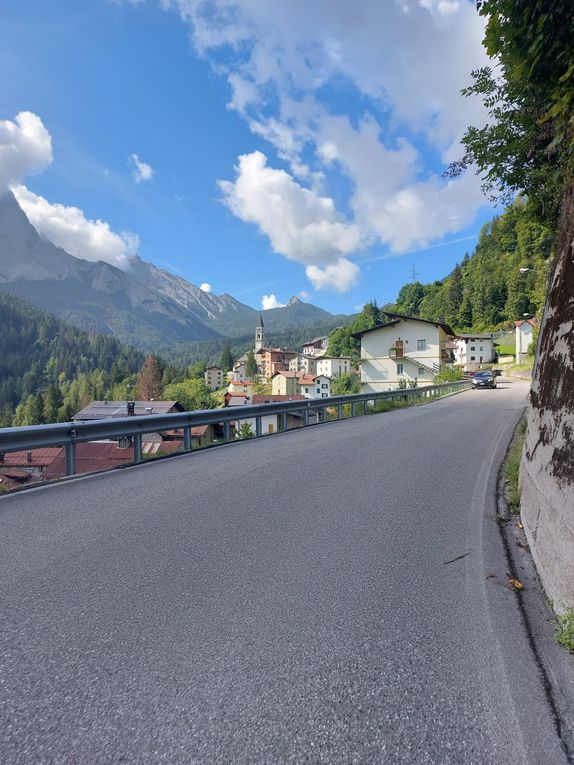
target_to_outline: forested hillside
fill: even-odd
[[[445,279],[426,284],[415,281],[402,287],[394,304],[385,305],[383,309],[431,320],[446,322],[456,331],[488,331],[511,326],[514,320],[541,313],[545,301],[553,238],[550,230],[540,223],[526,201],[519,197],[504,213],[483,227],[475,250],[471,256],[467,254]],[[352,337],[352,333],[372,327],[380,320],[379,307],[374,302],[366,304],[361,313],[354,317],[349,326],[335,331],[331,336],[328,352],[333,355],[359,355],[360,342]]]
[[[478,243],[472,256],[466,255],[460,264],[443,280],[427,284],[416,282],[405,285],[400,291],[395,306],[396,311],[427,319],[445,321],[458,331],[479,331],[495,329],[522,318],[525,313],[533,315],[541,311],[545,300],[553,237],[552,232],[537,221],[527,202],[519,198],[502,215],[483,227]]]
[[[125,346],[116,339],[86,332],[69,326],[58,319],[8,294],[0,292],[0,425],[10,425],[16,408],[16,424],[67,420],[85,401],[106,396],[124,398],[125,388],[135,381],[135,374],[145,358],[138,352]]]

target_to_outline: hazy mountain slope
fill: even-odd
[[[123,271],[103,262],[92,263],[75,258],[38,235],[10,193],[0,198],[0,290],[14,294],[79,326],[107,334],[113,334],[123,341],[142,347],[152,347],[161,343],[214,339],[220,336],[217,331],[202,324],[194,314],[155,287],[152,280],[148,283],[131,270]]]

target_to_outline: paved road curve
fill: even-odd
[[[513,593],[505,588],[505,564],[495,522],[494,487],[496,469],[525,401],[526,385],[506,382],[496,391],[468,392],[421,407],[314,428],[5,497],[0,502],[0,762],[5,763],[70,762],[301,763],[551,763],[563,761],[541,684],[523,633]]]

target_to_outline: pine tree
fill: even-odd
[[[229,343],[225,343],[222,353],[220,362],[220,366],[225,374],[233,368],[234,361],[233,357]]]
[[[246,377],[249,379],[254,379],[258,374],[258,370],[257,363],[255,357],[254,351],[250,350],[247,354],[246,371]]]
[[[138,374],[136,388],[136,393],[138,400],[150,400],[160,398],[162,391],[162,371],[160,363],[157,357],[149,355],[144,362]]]

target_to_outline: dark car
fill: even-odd
[[[503,370],[501,369],[491,369],[492,373],[495,377],[499,377],[502,376],[503,372]]]
[[[497,388],[497,383],[496,376],[490,371],[480,371],[475,373],[474,377],[472,379],[472,389],[483,388]]]

